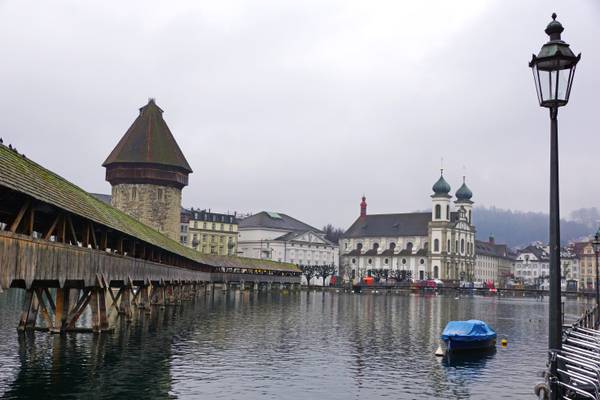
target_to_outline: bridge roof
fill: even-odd
[[[210,267],[245,268],[263,269],[267,270],[300,272],[294,264],[274,262],[274,261],[227,256],[206,255],[184,246],[142,223],[123,212],[99,200],[81,188],[29,159],[4,145],[0,144],[0,185],[54,206],[125,234],[174,254]]]

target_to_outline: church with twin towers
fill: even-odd
[[[350,279],[358,279],[382,270],[397,271],[406,271],[415,279],[439,279],[447,281],[473,281],[475,272],[475,228],[472,222],[473,194],[466,184],[464,177],[461,187],[451,196],[451,187],[445,179],[442,170],[441,175],[432,188],[430,212],[399,213],[389,214],[368,214],[365,195],[360,204],[360,215],[340,239],[340,273]]]

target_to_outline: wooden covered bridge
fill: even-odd
[[[0,289],[19,288],[27,290],[19,323],[19,329],[46,329],[52,332],[86,329],[98,332],[110,329],[109,319],[114,312],[131,318],[133,304],[140,309],[150,310],[150,305],[168,305],[189,298],[198,288],[212,283],[249,285],[253,288],[275,285],[281,287],[300,284],[300,272],[295,265],[263,260],[205,255],[184,246],[122,212],[100,201],[82,189],[30,160],[10,147],[0,144]],[[86,312],[91,315],[91,326],[83,327],[79,317]],[[37,320],[44,323],[36,327]]]

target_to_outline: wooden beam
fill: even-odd
[[[89,246],[90,242],[90,228],[89,223],[85,223],[84,226],[84,230],[82,242],[82,246],[86,248]]]
[[[89,225],[89,227],[91,234],[93,248],[97,249],[98,247],[98,243],[95,232],[94,226],[92,222],[90,220]]]
[[[70,230],[70,232],[74,241],[74,243],[73,244],[77,246],[78,245],[78,241],[75,229],[72,218],[70,215],[67,215],[67,219]]]
[[[43,290],[48,300],[51,309],[55,314],[56,310],[56,307],[53,300],[50,292],[48,288],[45,287]],[[58,293],[58,288],[57,291]]]
[[[57,226],[61,217],[61,215],[59,212],[48,230],[43,237],[44,240],[49,240]]]
[[[25,330],[28,318],[28,315],[31,309],[34,294],[33,289],[28,289],[24,298],[18,328],[17,328],[20,332]]]
[[[54,329],[54,324],[49,314],[43,298],[44,291],[42,288],[38,288],[34,290],[40,306],[41,308],[41,313],[43,318],[46,322],[47,326],[50,331]]]
[[[22,206],[10,227],[10,231],[14,233],[15,233],[20,224],[25,213],[29,207],[31,203],[31,199],[27,199],[25,203]]]
[[[26,233],[31,236],[33,236],[34,230],[35,213],[35,209],[34,207],[30,207],[28,215],[28,222],[27,231]]]

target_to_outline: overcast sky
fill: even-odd
[[[281,211],[319,227],[330,222],[346,229],[358,215],[361,194],[366,193],[370,213],[405,212],[429,208],[432,184],[437,180],[442,156],[446,177],[455,191],[465,173],[476,204],[529,211],[548,211],[549,115],[537,102],[528,61],[548,38],[543,31],[554,10],[565,27],[564,37],[576,53],[582,52],[569,105],[559,111],[562,214],[581,207],[600,206],[599,164],[600,4],[597,0],[565,1],[482,0],[464,1],[351,1],[347,0],[259,1],[54,1],[0,0],[0,136],[31,158],[91,192],[110,193],[101,164],[151,96],[155,98],[194,171],[183,193],[183,205],[225,211],[257,212],[263,210]]]

